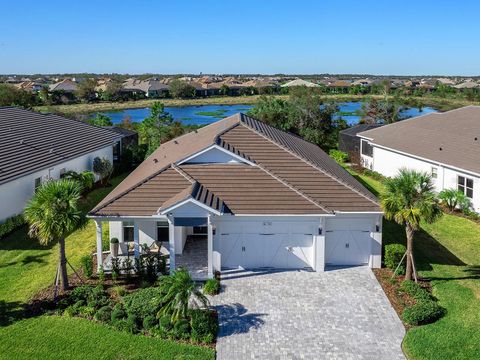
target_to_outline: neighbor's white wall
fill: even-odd
[[[7,218],[22,212],[25,206],[34,194],[35,179],[40,177],[45,180],[49,177],[55,179],[60,178],[60,170],[64,168],[68,171],[71,170],[78,172],[87,170],[91,171],[93,166],[93,159],[96,157],[106,157],[113,162],[113,151],[112,146],[108,146],[85,155],[67,161],[22,177],[7,183],[0,185],[0,223]]]
[[[457,189],[457,176],[462,176],[474,179],[474,184],[472,204],[475,211],[480,212],[480,177],[445,166],[440,165],[432,161],[422,160],[392,151],[374,146],[373,166],[373,170],[389,177],[395,176],[400,168],[404,167],[415,170],[430,173],[432,167],[437,167],[437,179],[432,179],[435,186],[435,190],[439,192],[444,189],[452,188]]]

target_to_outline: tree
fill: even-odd
[[[29,108],[35,105],[35,98],[33,94],[22,89],[19,89],[14,86],[7,84],[0,84],[0,106],[18,106],[26,108]]]
[[[169,86],[169,90],[170,94],[173,98],[190,98],[195,97],[195,91],[196,91],[194,86],[184,81],[177,79],[175,79],[170,82]]]
[[[230,87],[228,85],[224,84],[223,83],[219,90],[219,94],[225,96],[229,95],[230,93]]]
[[[183,268],[181,268],[173,272],[170,276],[164,277],[160,283],[160,289],[162,293],[162,300],[163,306],[159,312],[158,316],[167,315],[171,316],[172,323],[187,317],[189,308],[189,304],[191,304],[195,307],[208,306],[208,300],[199,287],[191,277],[188,271]]]
[[[169,113],[164,110],[164,105],[160,102],[155,102],[152,106],[150,116],[144,119],[140,125],[140,133],[141,141],[147,144],[148,148],[147,154],[150,154],[157,149],[159,145],[165,141],[170,139],[170,127],[173,123],[173,117]]]
[[[272,126],[285,130],[289,130],[294,126],[289,121],[289,103],[285,100],[280,99],[275,97],[262,95],[259,99],[255,106],[249,110],[248,115],[260,120]]]
[[[30,236],[38,238],[41,244],[45,245],[58,240],[59,248],[59,270],[62,288],[65,292],[69,286],[66,266],[67,262],[65,251],[65,238],[70,234],[81,227],[85,222],[85,217],[79,209],[77,205],[81,192],[81,187],[77,181],[65,179],[61,179],[56,181],[48,181],[39,188],[25,209],[25,217],[29,225],[29,232]]]
[[[406,257],[407,263],[405,280],[411,280],[413,270],[413,239],[415,231],[419,229],[421,221],[432,223],[438,219],[442,214],[442,212],[435,195],[431,178],[427,173],[420,172],[403,168],[399,170],[398,175],[385,181],[385,190],[381,197],[381,202],[385,216],[389,220],[393,220],[399,224],[405,226],[407,242],[407,248]]]
[[[97,83],[96,79],[90,78],[84,80],[78,84],[77,88],[76,93],[77,98],[87,101],[91,101],[96,98],[96,90],[95,90]]]
[[[100,177],[100,183],[104,185],[109,182],[108,181],[113,172],[113,166],[111,162],[105,157],[99,158],[101,157],[95,157],[93,163],[93,172],[96,174]]]
[[[92,125],[99,126],[99,127],[106,126],[112,126],[113,124],[111,118],[106,115],[99,113],[97,113],[94,118],[89,119],[89,123]]]
[[[101,92],[100,98],[105,101],[114,101],[118,99],[123,88],[123,83],[119,80],[114,79],[114,80],[109,81],[106,86],[104,91]]]

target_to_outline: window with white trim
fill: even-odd
[[[366,156],[373,157],[373,147],[369,142],[362,139],[361,142],[361,153]]]
[[[438,176],[438,171],[437,167],[431,167],[431,175],[432,179],[436,179]]]
[[[134,222],[132,221],[123,221],[123,241],[126,242],[133,242],[134,240]]]
[[[457,176],[457,189],[463,193],[469,198],[473,198],[473,184],[474,182],[472,178],[465,177],[461,175]]]

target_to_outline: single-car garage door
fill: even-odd
[[[245,269],[270,268],[295,269],[299,268],[312,267],[314,255],[314,246],[313,237],[315,224],[306,222],[243,222],[222,224],[220,230],[219,245],[221,256],[222,268],[236,268],[240,267]]]
[[[362,219],[353,218],[349,219],[332,218],[328,220],[327,227],[325,245],[325,261],[326,265],[361,265],[368,264],[370,259],[372,239],[371,234],[371,223]]]

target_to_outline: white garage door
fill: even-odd
[[[295,223],[277,222],[243,222],[234,224],[226,224],[221,226],[220,241],[221,262],[223,268],[236,268],[240,267],[245,269],[268,268],[294,269],[298,268],[311,267],[313,263],[314,252],[313,235],[315,224],[299,222]]]
[[[361,265],[368,264],[370,259],[372,238],[371,239],[370,224],[368,221],[356,219],[331,219],[327,225],[325,248],[325,263],[328,265]]]

